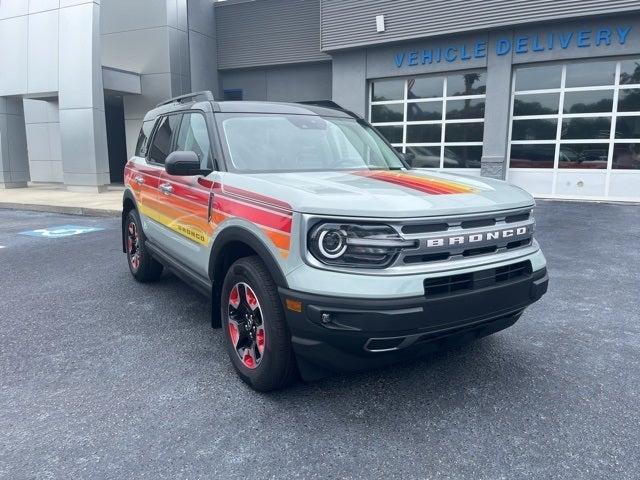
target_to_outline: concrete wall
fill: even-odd
[[[64,182],[72,188],[99,190],[108,182],[108,167],[102,81],[99,55],[100,49],[99,22],[101,9],[99,1],[87,0],[65,0],[27,1],[11,0],[0,2],[0,68],[0,97],[17,96],[34,98],[59,96],[60,149],[62,156],[62,175]],[[16,145],[24,143],[24,152],[15,151],[12,159],[10,176],[18,179],[20,172],[28,172],[26,149],[26,143],[8,138],[0,141]],[[33,161],[58,161],[57,148],[52,149],[56,155],[44,160],[45,150],[52,154],[48,134],[46,147],[33,145]],[[35,133],[39,127],[34,127],[30,138],[46,138]],[[20,104],[20,114],[24,130],[24,120]],[[24,165],[16,163],[18,158],[24,159]]]
[[[215,11],[210,0],[188,0],[188,26],[190,63],[191,91],[211,90],[216,99],[220,94],[218,70],[217,65],[217,47]]]
[[[222,90],[237,89],[243,89],[243,100],[291,101],[322,100],[331,99],[331,77],[332,71],[330,62],[292,65],[260,69],[228,70],[221,72]]]
[[[57,98],[53,99],[24,99],[23,103],[24,109],[24,119],[26,126],[26,134],[29,157],[29,169],[31,182],[64,182],[60,132],[59,107]]]
[[[101,26],[102,45],[101,60],[102,65],[140,74],[142,91],[140,95],[124,95],[125,126],[128,156],[133,154],[141,123],[146,112],[162,100],[191,91],[189,55],[189,42],[186,0],[110,0],[105,3]]]
[[[171,97],[194,91],[210,90],[218,94],[214,6],[210,0],[111,0],[104,2],[101,28],[102,38],[101,62],[105,66],[140,74],[142,90],[141,95],[124,95],[125,126],[128,156],[133,154],[143,117],[156,104]]]
[[[4,98],[0,97],[0,188],[9,188],[25,186],[29,176],[26,139],[25,133],[23,109],[22,102],[16,98]]]

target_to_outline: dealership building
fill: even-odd
[[[330,100],[368,119],[399,152],[410,153],[415,167],[507,179],[539,197],[640,201],[640,3],[636,0],[429,0],[224,0],[0,0],[0,151],[0,187],[21,187],[30,182],[56,182],[74,190],[100,191],[122,181],[122,167],[133,150],[144,113],[164,99],[192,91],[209,90],[220,100],[319,101]]]

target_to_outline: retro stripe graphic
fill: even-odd
[[[161,173],[156,171],[144,171],[127,167],[125,171],[125,181],[135,193],[141,213],[180,234],[202,245],[208,245],[218,225],[229,218],[242,218],[258,226],[273,243],[283,258],[287,258],[289,253],[292,223],[292,210],[290,205],[279,200],[245,190],[212,182],[206,179],[185,178],[181,179],[160,177]],[[158,192],[159,183],[171,183],[173,189],[172,194],[165,196]],[[145,183],[137,184],[132,180],[137,175],[142,175]],[[208,204],[212,193],[211,205]],[[210,214],[211,221],[207,220]]]
[[[430,178],[405,172],[387,171],[355,171],[353,174],[397,185],[426,193],[432,195],[471,193],[478,191],[474,188],[458,182],[441,179]]]
[[[292,224],[292,210],[290,205],[282,201],[244,190],[216,183],[213,187],[212,220],[216,225],[231,217],[237,217],[245,219],[259,226],[265,234],[275,245],[283,258],[287,258],[289,253]]]

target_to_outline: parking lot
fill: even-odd
[[[119,239],[119,220],[0,210],[0,452],[0,478],[464,478],[473,479],[526,478],[638,478],[640,417],[640,206],[540,201],[536,211],[538,235],[549,263],[550,285],[547,296],[527,310],[517,325],[494,336],[408,364],[350,376],[339,376],[269,394],[256,394],[238,379],[223,349],[220,331],[209,328],[210,303],[169,274],[153,285],[138,285],[130,276]],[[70,236],[29,236],[18,233],[64,226],[104,229]]]

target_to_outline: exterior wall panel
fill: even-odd
[[[289,65],[264,69],[251,69],[227,71],[222,73],[222,85],[224,90],[241,89],[243,93],[243,100],[262,101],[284,101],[293,102],[298,101],[331,100],[331,77],[332,73],[331,64],[326,62],[294,66]]]
[[[218,46],[218,69],[241,68],[329,60],[328,56],[320,51],[320,7],[319,0],[263,0],[255,2],[228,3],[222,2],[216,4],[216,23]]]
[[[321,35],[322,51],[328,51],[352,47],[384,43],[468,31],[483,30],[520,24],[617,13],[627,11],[640,10],[640,3],[636,0],[540,0],[434,0],[428,1],[402,0],[321,0]],[[381,14],[385,16],[386,32],[377,32],[375,17]]]

